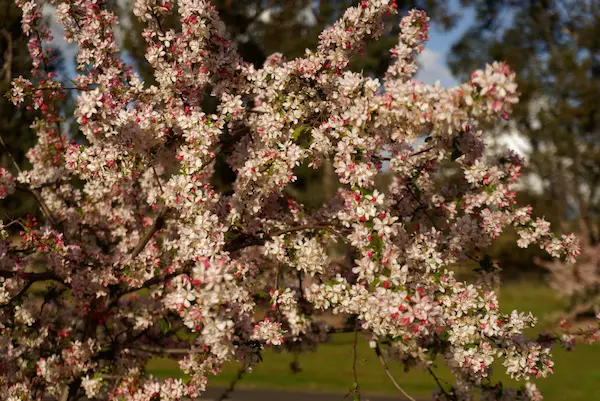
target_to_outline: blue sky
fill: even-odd
[[[472,8],[460,8],[457,0],[450,1],[450,9],[454,12],[459,12],[460,17],[452,30],[448,31],[443,31],[434,21],[430,25],[429,40],[419,58],[420,68],[416,78],[428,84],[435,84],[436,80],[440,81],[441,86],[446,87],[456,86],[458,83],[447,66],[446,58],[451,49],[452,45],[458,41],[474,21],[475,13]]]

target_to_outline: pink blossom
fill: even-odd
[[[518,246],[537,244],[554,257],[574,258],[580,251],[573,235],[558,236],[526,206],[516,205],[516,185],[523,162],[512,154],[498,158],[485,157],[485,136],[479,127],[507,116],[518,97],[514,74],[505,63],[493,63],[474,73],[470,81],[450,90],[415,81],[416,57],[428,37],[428,16],[414,9],[402,19],[398,45],[392,49],[393,62],[382,80],[346,70],[351,57],[363,47],[366,40],[384,33],[384,16],[397,10],[392,0],[364,0],[319,36],[318,48],[293,61],[273,54],[260,69],[243,61],[211,2],[200,0],[136,0],[133,11],[143,28],[147,60],[154,73],[155,85],[145,84],[121,56],[114,29],[119,19],[100,2],[85,0],[52,0],[67,39],[78,47],[77,105],[73,115],[88,145],[69,144],[62,134],[60,106],[66,91],[43,67],[47,59],[49,34],[35,2],[18,0],[33,65],[31,80],[15,79],[10,97],[15,104],[30,104],[39,116],[32,127],[39,140],[27,154],[32,167],[15,177],[0,168],[0,199],[11,195],[17,184],[37,195],[44,218],[20,222],[19,241],[9,241],[9,226],[0,225],[1,380],[0,399],[29,399],[31,387],[56,399],[80,384],[88,397],[130,401],[198,397],[226,362],[236,360],[250,369],[260,361],[260,350],[267,346],[312,348],[327,340],[328,332],[319,312],[326,310],[353,318],[372,345],[385,339],[392,357],[429,364],[437,354],[457,378],[457,391],[467,394],[488,378],[493,361],[500,357],[508,374],[517,379],[546,376],[554,368],[548,347],[523,335],[536,321],[531,315],[501,313],[495,293],[488,288],[498,272],[486,271],[480,283],[468,285],[456,279],[449,267],[472,259],[484,261],[482,251],[511,224],[519,234]],[[338,190],[320,208],[310,209],[295,199],[289,185],[297,180],[298,167],[305,164],[313,168],[332,168]],[[158,354],[176,357],[190,381],[155,379],[145,374],[148,361]],[[235,178],[227,192],[214,185],[216,169],[225,162]],[[458,189],[446,184],[441,166],[452,166],[463,180]],[[39,298],[24,291],[39,280],[53,283]],[[27,258],[32,255],[44,261],[42,272],[30,272]],[[179,19],[181,30],[164,30],[166,17]],[[427,131],[428,143],[415,148],[414,141]],[[529,399],[540,399],[536,388],[527,386]],[[208,98],[217,105],[209,112],[202,108]]]

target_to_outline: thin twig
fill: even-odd
[[[13,43],[12,36],[6,29],[2,28],[0,32],[6,39],[7,41],[6,51],[4,55],[4,64],[0,73],[5,75],[5,81],[10,82],[12,79],[12,73],[13,51]]]
[[[0,308],[4,308],[11,305],[14,301],[21,297],[31,286],[34,283],[31,281],[27,283],[26,284],[17,294],[4,304],[0,305]]]
[[[298,287],[299,289],[300,296],[299,300],[302,302],[305,302],[305,296],[304,296],[302,272],[301,270],[297,270]]]
[[[28,186],[19,183],[15,186],[19,189],[29,192],[34,196],[40,205],[43,213],[50,222],[51,225],[56,229],[58,228],[58,224],[44,200],[41,195],[41,192],[37,189],[28,187]],[[21,175],[22,171],[12,154],[0,135],[0,143],[3,147],[5,149],[6,153],[11,160],[17,171]]]
[[[433,145],[432,147],[426,148],[413,153],[407,156],[409,157],[413,157],[427,152],[434,149]],[[380,160],[387,161],[391,161],[392,158],[388,157],[384,157],[386,158],[380,158]]]
[[[412,401],[417,401],[407,393],[396,381],[391,373],[385,360],[381,352],[381,350],[378,343],[376,345],[375,351],[378,358],[380,362],[386,373],[396,388],[408,399]]]
[[[129,348],[134,350],[138,350],[154,354],[182,355],[188,355],[192,351],[188,348],[169,348],[153,347],[145,345],[137,345]]]
[[[90,91],[96,88],[75,87],[38,87],[36,88],[32,88],[32,91],[49,91],[54,90],[58,91],[63,90],[71,90],[86,91]]]
[[[429,219],[433,226],[436,230],[441,232],[442,231],[433,218],[427,211],[427,209],[425,206],[413,191],[410,187],[411,186],[407,185],[407,188],[409,192],[416,202],[419,204],[420,208],[428,219]],[[465,256],[466,256],[473,261],[478,263],[481,261],[469,253],[465,251]]]
[[[437,376],[430,367],[427,367],[428,371],[430,374],[434,379],[447,400],[451,400],[451,396],[448,394],[439,380]]]
[[[162,194],[164,194],[164,191],[158,175],[156,171],[154,166],[152,166],[152,170],[156,181],[157,181],[159,188]]]
[[[433,145],[432,147],[426,148],[411,154],[410,157],[413,157],[429,151],[434,149]]]
[[[44,215],[49,221],[51,226],[56,230],[60,232],[58,222],[53,215],[51,211],[44,200],[39,189],[35,188],[31,188],[23,184],[17,183],[16,188],[21,190],[27,192],[31,193],[35,198],[39,205]]]
[[[149,288],[150,286],[164,282],[179,275],[189,273],[189,269],[183,269],[185,270],[175,272],[165,275],[156,276],[152,278],[145,281],[141,286],[137,287],[131,288],[124,290],[117,295],[109,305],[111,307],[123,296],[140,290],[144,288]]]
[[[34,273],[24,273],[8,271],[0,270],[0,277],[7,278],[11,278],[16,276],[20,276],[24,279],[28,280],[24,287],[13,297],[8,301],[0,306],[0,308],[4,308],[11,305],[15,301],[21,297],[31,286],[34,282],[40,281],[53,280],[67,286],[61,279],[52,272]]]
[[[279,263],[277,263],[276,272],[276,277],[275,290],[279,290],[280,286],[280,282],[281,264]]]
[[[112,390],[111,393],[114,393],[116,390],[122,379],[122,376],[115,376],[114,381],[115,379],[115,382]]]
[[[243,234],[235,240],[225,246],[225,250],[229,252],[235,252],[248,247],[264,245],[266,239],[282,235],[288,233],[311,230],[318,230],[330,232],[337,236],[344,241],[347,242],[346,238],[332,226],[320,224],[313,225],[306,225],[291,227],[286,229],[276,230],[263,234],[261,237],[247,234]]]
[[[6,153],[12,162],[15,167],[15,168],[19,174],[23,171],[21,169],[20,167],[12,155],[8,147],[3,140],[2,136],[0,134],[0,143],[4,148],[6,152]]]
[[[328,231],[338,236],[342,237],[340,233],[337,232],[333,227],[325,225],[305,225],[301,226],[298,226],[280,230],[276,230],[269,233],[268,234],[269,237],[274,237],[279,236],[283,234],[294,232],[310,230],[317,230]]]
[[[227,399],[230,394],[234,391],[236,385],[243,377],[243,376],[247,369],[247,366],[244,366],[239,369],[235,378],[231,381],[229,386],[217,399],[217,401],[223,401]]]
[[[358,382],[358,378],[356,366],[357,360],[357,352],[358,330],[358,316],[355,316],[354,334],[353,353],[353,374],[354,378],[353,389],[355,395],[357,396],[358,400],[360,400],[360,392]]]
[[[20,221],[18,220],[21,218],[17,219],[16,219],[6,224],[3,224],[4,228],[6,228],[16,224],[20,226],[21,226],[22,229],[24,229],[23,223]],[[5,217],[10,219],[10,217],[5,214]]]

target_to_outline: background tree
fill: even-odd
[[[8,155],[10,151],[19,165],[26,166],[25,152],[35,144],[36,136],[30,127],[33,120],[32,114],[24,109],[18,110],[5,95],[10,89],[12,80],[20,75],[28,76],[30,72],[31,59],[27,50],[27,38],[21,31],[21,11],[12,0],[0,0],[0,21],[2,21],[0,29],[0,91],[2,95],[0,99],[0,136],[4,143],[0,143],[0,167],[12,168],[12,163]],[[23,195],[19,197],[15,197],[9,201],[0,205],[0,218],[11,220],[20,217],[24,214],[35,210],[33,198]]]
[[[9,155],[10,153],[20,168],[31,167],[24,154],[37,142],[35,132],[31,129],[31,125],[34,121],[34,114],[28,109],[15,107],[9,100],[7,96],[11,86],[11,81],[20,76],[29,77],[31,73],[31,59],[27,46],[28,39],[21,30],[21,11],[12,0],[0,0],[0,94],[0,138],[4,141],[0,145],[0,167],[14,169],[13,163]],[[34,197],[21,191],[18,195],[0,205],[0,219],[11,220],[23,217],[27,214],[37,215],[38,211]],[[64,61],[60,52],[56,49],[50,49],[51,54],[47,61],[47,71],[54,73],[63,73]],[[74,105],[71,98],[63,104],[64,112],[72,111]]]
[[[549,219],[566,229],[577,230],[584,238],[586,252],[581,259],[587,267],[571,267],[554,263],[558,288],[569,289],[566,294],[589,300],[598,296],[598,276],[600,268],[597,261],[599,239],[598,230],[600,203],[600,111],[598,100],[600,89],[600,2],[595,0],[572,1],[568,0],[466,1],[461,2],[476,9],[475,24],[453,48],[448,62],[454,73],[464,77],[469,69],[483,65],[485,59],[493,58],[507,61],[516,72],[521,96],[508,128],[518,132],[530,146],[528,169],[538,189],[526,194]],[[498,247],[505,265],[513,264],[527,268],[535,254],[520,255]],[[572,286],[564,285],[566,271],[570,272]]]

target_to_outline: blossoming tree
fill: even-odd
[[[425,85],[412,78],[417,68],[415,60],[427,38],[428,17],[415,9],[402,20],[399,44],[391,50],[394,60],[382,82],[347,70],[349,60],[367,37],[381,35],[383,17],[397,10],[393,0],[364,0],[321,34],[318,49],[290,62],[275,53],[260,70],[241,60],[210,3],[203,0],[137,0],[134,13],[145,24],[146,58],[154,69],[157,86],[145,85],[121,58],[112,28],[117,21],[100,0],[51,0],[68,39],[79,47],[77,60],[80,73],[72,87],[64,87],[46,72],[49,32],[42,24],[39,3],[19,0],[33,61],[32,79],[16,78],[10,96],[15,104],[25,103],[40,113],[33,127],[39,143],[27,153],[33,169],[25,171],[0,170],[0,198],[19,190],[28,191],[37,199],[44,218],[0,224],[0,398],[7,400],[75,399],[172,400],[199,396],[225,361],[238,360],[249,370],[260,361],[260,350],[268,346],[313,346],[327,339],[328,329],[318,318],[321,310],[346,315],[355,320],[355,330],[367,337],[384,366],[386,357],[428,368],[436,357],[444,361],[456,377],[455,387],[439,387],[438,396],[443,399],[468,399],[475,392],[491,399],[541,399],[538,390],[530,383],[516,391],[490,384],[491,363],[499,357],[508,374],[517,379],[546,376],[553,368],[549,339],[528,340],[522,331],[536,323],[530,313],[500,313],[496,295],[486,285],[496,270],[480,252],[509,225],[519,233],[521,247],[536,243],[554,256],[572,259],[579,251],[573,235],[554,236],[545,220],[531,218],[531,208],[516,205],[513,188],[523,166],[513,152],[494,161],[483,158],[484,140],[477,124],[507,117],[517,97],[514,75],[506,64],[495,63],[473,73],[470,81],[452,90]],[[310,211],[283,193],[301,163],[316,167],[331,160],[340,183],[340,190],[318,210]],[[62,134],[59,105],[67,90],[79,91],[75,117],[88,144],[74,144]],[[145,374],[145,364],[158,354],[176,358],[189,380],[157,380]],[[450,267],[469,260],[478,262],[484,279],[479,286],[456,281]],[[219,191],[211,183],[217,157],[224,157],[235,176],[232,191]],[[171,13],[178,13],[182,29],[163,31],[161,20]],[[376,190],[373,180],[386,169],[394,178],[384,190]],[[346,248],[354,256],[344,264],[334,258],[333,249]],[[439,178],[449,173],[463,177],[459,184],[445,185]],[[7,233],[20,224],[20,239]]]

